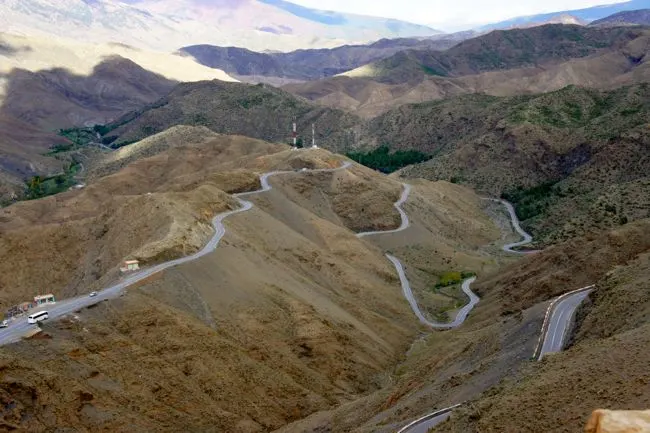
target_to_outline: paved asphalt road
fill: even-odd
[[[469,313],[480,300],[471,290],[470,285],[476,280],[475,276],[464,281],[462,285],[462,291],[469,297],[470,302],[461,309],[457,314],[453,322],[445,323],[432,322],[428,320],[420,310],[411,288],[410,283],[407,278],[401,261],[392,255],[387,254],[386,256],[394,265],[399,276],[403,292],[413,311],[420,321],[422,323],[430,327],[438,329],[446,329],[458,327],[463,323]],[[400,214],[401,218],[401,224],[399,228],[393,230],[364,232],[356,234],[359,238],[376,235],[380,235],[396,233],[405,230],[411,225],[407,215],[401,206],[405,203],[408,198],[411,191],[411,185],[403,184],[403,191],[399,199],[394,205]]]
[[[396,433],[428,433],[429,430],[442,422],[448,419],[451,415],[451,409],[443,414],[420,420],[418,420],[411,425],[406,426],[401,429]]]
[[[410,226],[410,223],[407,215],[401,207],[407,200],[411,191],[411,185],[407,184],[403,184],[403,190],[399,199],[393,206],[396,208],[400,215],[401,219],[401,224],[398,228],[393,230],[379,231],[374,231],[358,233],[356,236],[360,238],[375,235],[387,234],[396,233],[404,230]]]
[[[405,276],[401,263],[395,257],[387,256],[397,268],[405,295],[419,319],[424,323],[434,328],[451,328],[460,326],[464,321],[473,307],[478,303],[479,299],[470,289],[470,284],[475,281],[475,277],[464,281],[462,288],[465,293],[470,297],[470,302],[459,311],[454,321],[447,324],[432,323],[425,318],[420,311],[414,298],[408,281]],[[399,430],[398,433],[425,433],[431,428],[445,420],[451,415],[451,410],[459,405],[448,408],[441,409],[413,422]],[[533,239],[531,235],[524,231],[521,227],[516,213],[512,204],[504,200],[486,198],[486,200],[498,202],[505,206],[510,216],[512,226],[517,233],[521,235],[523,239],[518,242],[504,245],[502,249],[506,252],[518,254],[526,254],[535,252],[537,251],[519,251],[512,249],[531,243]],[[561,327],[562,322],[567,327],[571,317],[563,316],[557,316],[557,326]],[[440,415],[435,415],[441,412],[445,412]]]
[[[85,307],[93,305],[101,301],[117,297],[127,287],[163,270],[198,259],[214,251],[225,234],[224,219],[235,214],[249,210],[254,206],[251,202],[241,199],[241,197],[264,192],[270,190],[269,178],[275,175],[293,173],[297,171],[273,171],[260,176],[261,189],[255,191],[233,195],[238,199],[241,207],[235,210],[225,212],[215,216],[212,221],[215,232],[213,236],[203,249],[192,255],[156,265],[142,270],[126,277],[116,284],[101,291],[94,298],[87,295],[69,299],[45,306],[39,310],[48,310],[49,320],[56,319]],[[25,316],[12,321],[9,327],[0,329],[0,346],[17,342],[32,329],[36,328],[36,325],[28,324]],[[300,172],[332,172],[346,169],[353,165],[349,162],[344,162],[341,167],[330,169],[298,170]]]
[[[549,320],[549,324],[546,332],[538,360],[541,360],[544,354],[562,351],[566,341],[566,337],[573,321],[573,317],[577,308],[582,302],[593,290],[585,290],[571,295],[558,302],[554,307]]]
[[[521,241],[504,245],[502,249],[506,252],[518,254],[526,254],[538,252],[534,250],[526,251],[522,251],[514,250],[514,248],[526,245],[531,243],[533,239],[531,235],[522,229],[514,208],[512,204],[505,200],[488,198],[484,198],[487,200],[497,202],[503,204],[506,208],[510,216],[511,223],[515,231],[523,238]]]

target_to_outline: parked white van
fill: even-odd
[[[30,315],[29,315],[27,320],[29,324],[34,324],[40,321],[45,320],[49,318],[48,312],[46,311],[39,311],[41,312],[34,313]]]

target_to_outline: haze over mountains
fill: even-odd
[[[650,9],[641,9],[637,10],[623,11],[590,23],[591,26],[623,26],[627,25],[632,26],[640,25],[645,26],[650,25]]]
[[[258,50],[269,49],[287,51],[299,48],[336,46],[348,42],[366,42],[388,37],[415,36],[429,36],[439,32],[427,27],[394,20],[311,10],[286,2],[275,2],[252,0],[205,1],[199,0],[133,0],[126,2],[114,0],[98,0],[90,2],[79,0],[66,0],[59,2],[44,0],[7,0],[0,5],[0,26],[4,31],[21,34],[56,35],[98,43],[117,42],[140,48],[172,52],[183,46],[206,43],[224,46],[237,46]]]
[[[534,25],[546,24],[562,16],[570,17],[583,23],[589,23],[593,21],[599,20],[623,11],[637,10],[641,9],[650,8],[650,1],[646,0],[630,0],[606,5],[601,5],[579,9],[559,11],[514,18],[480,27],[480,30],[485,30],[504,29],[516,27],[526,27]]]

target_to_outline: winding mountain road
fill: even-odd
[[[566,343],[566,339],[574,317],[577,308],[593,290],[595,286],[589,286],[561,296],[556,299],[550,306],[550,315],[547,322],[543,327],[543,342],[539,350],[539,354],[536,360],[541,360],[545,354],[562,351]]]
[[[541,346],[535,352],[539,351],[539,355],[536,359],[541,360],[544,354],[561,351],[564,347],[566,340],[576,309],[595,287],[593,285],[570,292],[557,298],[550,305],[542,329],[542,335],[540,339]],[[462,403],[450,407],[438,410],[414,421],[401,428],[397,433],[426,433],[432,428],[449,418],[453,409],[459,407]],[[523,237],[521,241],[504,245],[502,249],[507,252],[518,254],[527,254],[539,252],[537,250],[521,251],[512,249],[531,243],[533,239],[531,235],[524,231],[521,227],[515,211],[513,205],[505,200],[486,198],[484,199],[504,204],[510,216],[511,223],[515,231]],[[460,323],[464,320],[471,307],[464,314]],[[465,282],[462,288],[465,292]],[[459,314],[469,306],[469,303]],[[408,302],[412,300],[407,296]]]
[[[519,220],[517,216],[513,205],[508,201],[500,199],[484,198],[484,200],[493,201],[504,205],[510,216],[510,220],[513,228],[523,239],[520,241],[513,243],[507,244],[502,247],[503,251],[516,254],[528,254],[538,252],[537,250],[523,251],[514,250],[514,248],[520,247],[531,243],[533,239],[532,236],[521,228]]]
[[[400,429],[397,433],[428,433],[429,430],[449,418],[452,410],[462,405],[458,404],[453,406],[443,409],[437,411],[420,418],[412,422]]]
[[[446,324],[433,323],[427,320],[421,313],[413,296],[409,283],[404,274],[401,263],[392,256],[387,256],[397,268],[405,295],[420,320],[429,326],[435,328],[452,328],[460,326],[465,320],[469,313],[479,301],[479,298],[470,290],[469,286],[475,281],[475,277],[464,281],[462,287],[463,291],[469,296],[470,302],[458,312],[454,321],[450,323]],[[397,433],[425,433],[438,424],[449,418],[453,409],[461,405],[456,403],[456,405],[433,412],[408,424],[400,429]],[[527,251],[525,252],[514,250],[514,248],[529,244],[533,239],[531,235],[524,231],[521,227],[514,208],[512,204],[504,200],[489,198],[483,198],[486,200],[497,202],[505,206],[509,214],[512,226],[517,233],[522,236],[522,240],[518,242],[507,244],[502,247],[503,251],[516,254],[527,254],[536,251]]]
[[[241,198],[271,190],[268,178],[277,175],[297,172],[293,171],[274,171],[260,175],[261,189],[233,195],[240,204],[240,208],[216,215],[211,222],[216,232],[206,245],[197,253],[144,269],[101,291],[94,297],[84,296],[68,299],[42,308],[48,311],[51,320],[64,316],[85,307],[91,306],[105,300],[118,297],[124,289],[148,277],[166,269],[196,260],[214,251],[226,232],[223,222],[227,217],[253,209],[253,203]],[[591,287],[565,295],[557,299],[556,304],[549,309],[550,315],[539,359],[546,353],[562,350],[565,338],[573,316],[577,307],[591,291]],[[396,268],[404,294],[415,314],[422,323],[432,328],[445,329],[458,327],[464,322],[470,312],[480,300],[471,290],[469,286],[477,279],[473,277],[463,281],[462,290],[471,300],[457,314],[453,322],[445,323],[430,322],[422,313],[414,296],[402,264],[396,257],[386,253],[386,256]],[[450,416],[451,411],[461,404],[459,404],[434,412],[412,422],[398,431],[398,433],[424,433]],[[8,328],[0,329],[0,346],[16,342],[37,327],[27,323],[26,317],[12,322]],[[401,207],[407,200],[411,191],[411,186],[403,183],[403,190],[399,199],[394,205],[401,217],[401,226],[394,230],[365,232],[356,234],[358,238],[395,233],[405,230],[411,225],[408,216]],[[513,228],[524,238],[520,241],[502,246],[504,251],[518,254],[534,252],[532,251],[521,252],[512,249],[531,243],[533,237],[522,229],[512,205],[506,201],[495,199],[485,199],[502,203],[509,212]],[[352,164],[346,161],[340,167],[332,169],[303,169],[299,172],[333,172],[349,168]]]
[[[214,251],[225,234],[226,230],[223,221],[230,216],[250,210],[254,204],[241,198],[271,190],[269,178],[276,175],[292,173],[297,173],[293,171],[274,171],[260,175],[261,189],[254,191],[236,194],[232,195],[238,200],[241,207],[237,209],[216,215],[212,221],[215,232],[213,236],[200,251],[191,255],[156,265],[137,272],[125,278],[116,284],[97,292],[97,296],[91,297],[86,295],[43,306],[40,310],[48,310],[49,320],[56,319],[80,309],[96,304],[104,300],[118,297],[124,289],[153,275],[166,269],[196,260]],[[23,317],[11,322],[7,328],[0,329],[0,346],[16,342],[32,330],[37,329],[37,325],[27,324],[27,319]],[[321,172],[333,172],[349,168],[353,164],[347,160],[340,167],[331,169],[303,169],[297,171],[310,173]]]
[[[469,313],[479,301],[478,296],[471,291],[470,286],[477,278],[473,277],[462,282],[462,290],[468,296],[470,300],[457,314],[453,321],[447,323],[433,322],[427,319],[419,308],[403,266],[400,260],[390,254],[386,254],[387,259],[392,262],[398,274],[403,292],[414,313],[422,323],[432,328],[439,329],[448,329],[460,326],[465,320]],[[357,237],[361,238],[369,236],[397,233],[407,229],[411,225],[408,216],[402,208],[402,205],[407,201],[412,188],[410,184],[403,184],[403,190],[397,202],[393,205],[398,211],[401,217],[401,224],[397,229],[382,231],[374,231],[358,233]]]
[[[407,201],[411,191],[412,187],[408,184],[402,184],[403,188],[402,192],[398,201],[393,204],[393,206],[399,213],[401,218],[401,222],[400,226],[396,229],[383,231],[376,231],[362,232],[357,234],[357,237],[361,238],[369,236],[389,234],[400,232],[406,229],[410,226],[410,222],[408,216],[402,208],[401,206]]]

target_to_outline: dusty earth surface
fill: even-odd
[[[477,431],[537,432],[542,427],[549,431],[580,431],[590,413],[597,407],[617,409],[644,409],[648,403],[647,353],[643,349],[647,343],[647,298],[648,220],[641,220],[595,237],[567,242],[501,267],[497,273],[480,275],[475,288],[482,299],[463,326],[456,330],[425,334],[413,344],[403,362],[392,371],[386,387],[363,398],[330,411],[319,413],[278,430],[283,433],[317,431],[394,432],[409,421],[437,409],[468,401],[468,405],[454,412],[451,422],[443,424],[435,431]],[[541,364],[532,360],[548,301],[559,294],[594,282],[599,287],[579,312],[577,329],[572,339],[572,347],[564,353],[547,356]]]
[[[280,151],[283,147],[241,137],[217,138],[205,145],[200,131],[195,135],[202,138],[193,143],[191,138],[168,153],[137,161],[119,173],[91,182],[85,189],[66,192],[39,200],[21,202],[0,210],[0,239],[2,303],[4,307],[29,299],[36,294],[53,291],[64,297],[87,292],[115,278],[120,264],[124,259],[135,258],[147,263],[188,254],[199,249],[212,233],[211,219],[214,214],[235,207],[235,201],[224,192],[258,185],[257,175],[239,170],[221,169],[219,155],[237,153],[240,149],[251,152],[250,164],[254,164],[257,156]],[[108,162],[115,164],[116,157],[111,154]]]
[[[270,179],[274,190],[251,198],[256,208],[226,220],[227,233],[215,253],[152,277],[120,298],[45,325],[45,333],[3,350],[0,389],[7,408],[2,418],[6,428],[44,432],[55,426],[83,431],[271,431],[301,419],[371,395],[391,383],[394,367],[401,362],[421,328],[402,294],[394,267],[384,256],[384,245],[355,237],[356,230],[396,228],[400,219],[393,205],[401,190],[401,182],[357,165],[337,173],[294,173]],[[293,152],[282,146],[242,137],[222,136],[203,129],[179,127],[126,150],[106,155],[103,160],[89,168],[91,180],[86,188],[3,208],[1,246],[4,306],[33,295],[37,287],[64,297],[89,291],[114,279],[116,266],[125,258],[136,257],[146,265],[196,251],[212,233],[208,222],[213,214],[236,206],[228,193],[258,189],[257,174],[275,169],[330,168],[341,165],[341,158],[323,150]],[[444,183],[416,182],[411,203],[415,233],[404,238],[423,242],[417,254],[404,254],[406,263],[425,263],[426,250],[439,244],[439,256],[480,272],[487,259],[479,249],[501,237],[493,221],[481,211],[482,201],[466,188]],[[435,272],[420,277],[424,288],[436,283]],[[444,297],[423,299],[424,305],[448,302]],[[434,262],[428,267],[442,273],[449,264]],[[454,251],[448,247],[456,239],[463,241]],[[9,270],[31,268],[31,272],[16,273]],[[468,226],[470,216],[478,219]]]
[[[636,242],[637,236],[648,232],[648,221],[636,223],[638,231],[622,237],[620,232],[608,235],[616,241],[609,244],[601,242],[601,248],[606,254],[591,253],[599,257],[589,263],[578,263],[573,272],[587,273],[591,267],[598,266],[602,270],[593,277],[597,288],[580,308],[571,347],[563,353],[546,356],[541,363],[530,364],[521,375],[516,375],[455,413],[450,421],[439,426],[435,432],[482,432],[486,431],[525,432],[549,431],[566,432],[582,431],[589,414],[598,407],[616,410],[644,410],[650,406],[650,376],[648,372],[649,317],[650,303],[648,280],[650,273],[650,247],[647,243],[642,247]],[[521,288],[527,280],[531,277],[524,277]]]
[[[502,206],[482,199],[466,187],[442,181],[409,180],[413,189],[404,207],[413,225],[402,233],[358,239],[357,231],[396,228],[401,221],[393,205],[403,189],[401,180],[358,165],[332,173],[304,173],[300,169],[339,167],[343,158],[323,150],[290,151],[287,147],[242,137],[219,135],[205,128],[180,126],[118,151],[101,155],[88,168],[87,188],[8,207],[0,216],[3,298],[6,306],[35,294],[34,288],[49,288],[61,297],[82,293],[116,279],[116,266],[125,258],[137,257],[146,265],[196,251],[213,234],[208,222],[215,213],[237,206],[229,193],[258,189],[258,174],[275,169],[295,171],[272,179],[273,190],[249,197],[256,207],[226,220],[227,233],[215,252],[198,260],[155,275],[127,291],[124,296],[45,325],[43,333],[2,350],[0,384],[4,428],[26,431],[50,431],[54,426],[79,431],[164,431],[175,430],[263,432],[393,432],[409,421],[438,408],[467,401],[438,431],[538,431],[540,418],[549,430],[577,431],[594,408],[635,409],[647,405],[647,283],[650,242],[647,218],[598,234],[577,238],[521,259],[498,251],[501,244],[515,239]],[[402,259],[422,309],[434,320],[443,312],[451,317],[462,296],[455,287],[437,291],[434,286],[449,272],[473,272],[479,277],[473,288],[483,298],[460,329],[432,332],[420,325],[403,297],[394,268],[384,255],[387,250]],[[599,287],[580,310],[569,350],[538,363],[531,360],[548,301],[556,295],[595,282]],[[39,272],[11,272],[29,266]]]

